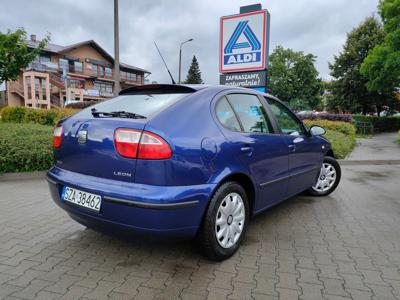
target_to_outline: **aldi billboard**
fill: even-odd
[[[267,10],[260,10],[236,15],[221,17],[220,22],[220,73],[262,70],[266,69],[266,62],[268,50],[268,35],[269,29],[268,14]]]

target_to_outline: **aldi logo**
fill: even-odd
[[[220,73],[242,71],[261,70],[266,68],[265,64],[267,47],[266,43],[267,27],[267,10],[263,10],[244,14],[223,17],[221,18],[220,41]]]

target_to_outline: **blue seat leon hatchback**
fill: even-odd
[[[55,128],[53,139],[55,166],[48,171],[47,177],[53,200],[75,220],[87,227],[114,232],[127,232],[138,237],[165,238],[186,238],[197,237],[204,252],[210,259],[221,260],[231,256],[238,248],[244,236],[251,217],[280,202],[304,191],[316,196],[324,196],[334,191],[340,180],[341,172],[340,167],[334,158],[330,143],[323,137],[324,129],[316,126],[307,128],[288,107],[273,96],[247,89],[223,86],[155,85],[144,85],[123,90],[118,97],[96,104],[60,121]]]

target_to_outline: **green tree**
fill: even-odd
[[[29,49],[26,42],[27,38],[26,30],[22,29],[18,29],[13,32],[9,30],[5,33],[0,32],[0,82],[5,81],[11,80],[15,80],[20,74],[20,70],[27,67],[36,57],[45,46],[49,40],[49,35],[41,41],[36,49]]]
[[[186,78],[185,83],[190,84],[203,84],[203,81],[201,77],[201,73],[198,62],[196,56],[193,56],[193,58]]]
[[[339,55],[334,57],[334,62],[328,65],[331,71],[331,76],[335,79],[330,87],[333,96],[330,100],[334,102],[334,105],[329,104],[330,107],[335,106],[344,111],[358,112],[362,111],[364,114],[370,110],[374,110],[374,106],[380,108],[384,100],[384,96],[375,92],[368,91],[366,86],[368,79],[360,73],[360,69],[361,65],[367,56],[374,47],[382,42],[384,37],[384,32],[381,24],[373,17],[368,17],[357,27],[347,34],[347,39],[343,47],[343,51]]]
[[[392,93],[400,84],[400,0],[381,0],[379,6],[379,11],[384,24],[385,36],[384,41],[378,45],[376,45],[367,57],[361,67],[361,73],[368,78],[367,86],[369,91],[373,91],[383,93]]]
[[[283,101],[287,102],[291,107],[298,110],[311,109],[319,109],[322,105],[322,100],[321,96],[323,91],[322,80],[317,76],[319,75],[314,65],[316,57],[311,54],[305,54],[302,52],[296,52],[291,49],[285,49],[279,45],[270,56],[269,60],[268,75],[268,87],[270,93],[278,97]]]

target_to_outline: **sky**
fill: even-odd
[[[280,0],[260,1],[222,0],[119,0],[120,20],[120,61],[148,70],[152,73],[148,78],[150,82],[169,83],[170,79],[154,46],[156,41],[176,81],[178,77],[179,45],[183,41],[193,37],[193,41],[183,46],[182,63],[182,78],[185,78],[193,55],[198,58],[204,82],[208,84],[219,84],[219,20],[220,16],[238,14],[240,6],[259,3],[271,13],[270,54],[277,45],[317,55],[316,66],[322,79],[329,79],[328,63],[341,51],[347,33],[369,16],[377,14],[378,0]],[[19,27],[24,27],[28,34],[36,34],[38,39],[50,33],[52,43],[67,45],[92,39],[99,43],[106,51],[113,55],[113,0],[0,0],[0,31],[13,30]]]

